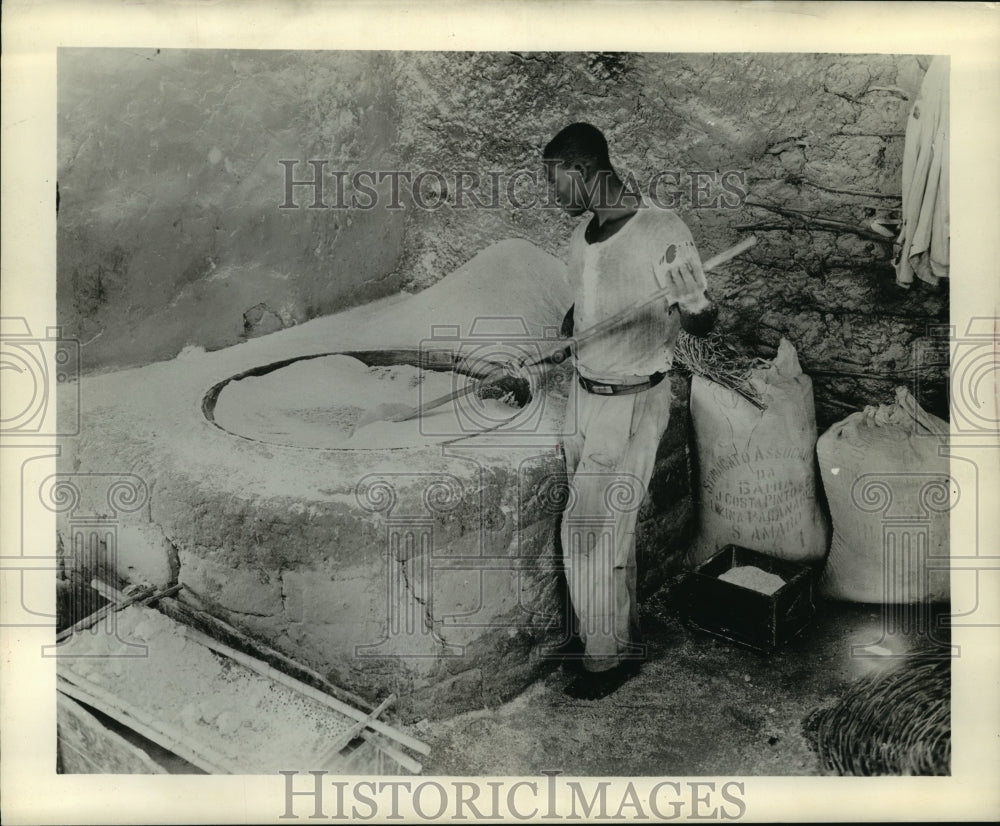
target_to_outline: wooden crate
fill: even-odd
[[[697,629],[759,651],[770,652],[803,630],[815,613],[814,598],[815,571],[809,565],[781,559],[735,545],[727,545],[685,577],[682,598],[682,612],[688,624]],[[741,566],[754,566],[784,579],[786,584],[772,594],[766,594],[718,578],[721,574]]]

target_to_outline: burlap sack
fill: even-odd
[[[696,375],[693,379],[690,404],[697,449],[700,482],[699,533],[689,560],[693,565],[705,560],[721,547],[731,543],[785,559],[810,562],[821,560],[827,552],[830,531],[817,499],[818,482],[815,471],[816,424],[811,379],[802,373],[794,347],[782,338],[777,355],[768,368],[755,371],[753,380],[768,407],[763,412],[729,389]]]
[[[938,449],[948,443],[948,424],[923,410],[905,387],[898,387],[895,405],[870,406],[832,426],[818,441],[817,450],[823,485],[829,504],[833,527],[831,550],[820,583],[820,591],[833,598],[866,603],[908,603],[925,600],[935,601],[948,599],[949,511],[952,496],[948,460]]]

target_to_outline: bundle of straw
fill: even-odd
[[[674,348],[675,364],[733,391],[759,409],[764,410],[766,406],[760,393],[751,381],[751,371],[755,368],[767,365],[762,359],[751,359],[741,354],[718,335],[699,337],[689,335],[681,331]]]

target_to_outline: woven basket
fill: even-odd
[[[890,669],[856,680],[835,707],[815,709],[806,719],[804,727],[807,738],[813,742],[825,772],[856,776],[893,775],[949,775],[951,754],[950,693],[951,664],[949,656],[934,652],[912,655]]]

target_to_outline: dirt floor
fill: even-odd
[[[609,697],[596,701],[572,700],[562,692],[573,672],[557,666],[512,701],[497,708],[473,711],[444,720],[422,720],[407,729],[431,746],[431,753],[422,759],[424,776],[538,776],[545,770],[572,776],[797,776],[826,774],[809,741],[806,720],[815,708],[833,706],[857,677],[900,664],[902,654],[931,646],[930,634],[884,636],[882,606],[819,601],[815,620],[798,636],[769,656],[690,629],[678,618],[670,584],[642,605],[642,622],[648,657],[640,674]],[[171,773],[201,773],[194,766],[133,733],[96,711],[102,722],[151,753]],[[938,605],[925,620],[932,629],[947,608]],[[947,629],[933,633],[937,641],[947,643]],[[852,655],[852,647],[868,649],[869,656]]]
[[[820,603],[815,621],[798,637],[769,656],[687,629],[670,609],[669,588],[642,606],[648,658],[640,674],[612,695],[599,701],[573,701],[561,691],[572,676],[558,668],[500,709],[470,712],[442,722],[420,721],[415,731],[433,747],[423,766],[426,775],[537,775],[546,769],[579,776],[823,775],[817,755],[810,747],[802,724],[814,707],[834,704],[853,680],[887,664],[888,653],[901,653],[917,646],[915,636],[883,640],[881,607],[840,603]],[[852,657],[851,647],[881,644],[886,656]]]

